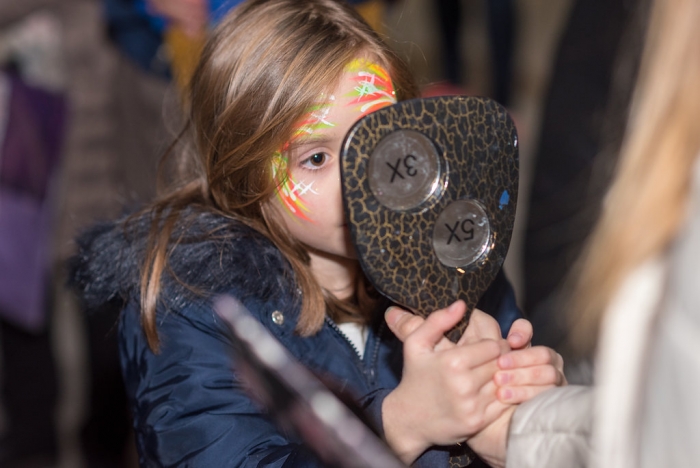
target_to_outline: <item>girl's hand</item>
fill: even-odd
[[[449,445],[462,442],[496,420],[508,406],[498,401],[495,396],[496,386],[492,377],[498,370],[496,358],[510,349],[504,340],[500,339],[500,330],[492,318],[480,311],[474,311],[464,338],[457,345],[444,338],[444,333],[457,324],[467,309],[464,301],[458,301],[447,308],[435,312],[424,319],[397,308],[388,309],[386,316],[387,323],[396,336],[404,342],[404,367],[402,380],[397,388],[388,395],[383,404],[383,417],[386,440],[403,461],[410,464],[431,445]]]
[[[527,320],[519,319],[512,325],[507,338],[508,343],[513,351],[505,354],[498,359],[498,366],[500,370],[494,375],[494,381],[498,387],[497,396],[499,400],[505,403],[516,404],[529,400],[546,389],[567,384],[563,371],[563,360],[561,356],[550,348],[542,346],[531,347],[532,327]]]

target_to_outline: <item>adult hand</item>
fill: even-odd
[[[387,311],[386,317],[389,327],[404,344],[404,369],[402,379],[397,388],[388,395],[383,404],[383,417],[386,440],[403,461],[409,464],[431,445],[449,445],[462,442],[498,418],[508,406],[498,401],[495,396],[496,388],[492,378],[497,369],[496,357],[509,350],[505,340],[500,339],[500,332],[492,318],[479,311],[472,314],[469,327],[460,343],[454,344],[445,338],[444,334],[457,324],[467,310],[464,301],[458,301],[447,308],[434,312],[426,320],[394,307]]]

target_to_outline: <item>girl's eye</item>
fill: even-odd
[[[327,156],[323,153],[316,153],[309,158],[309,162],[314,166],[318,167],[322,165],[325,161]]]
[[[312,155],[304,161],[304,165],[310,168],[319,168],[323,166],[327,162],[328,156],[326,153],[319,152]]]

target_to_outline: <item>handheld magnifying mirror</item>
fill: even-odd
[[[351,239],[356,249],[362,269],[378,291],[406,309],[423,316],[463,298],[469,311],[458,325],[446,335],[456,343],[466,327],[471,312],[502,266],[509,246],[515,217],[519,174],[517,129],[503,106],[486,97],[446,96],[404,101],[381,109],[362,118],[350,129],[341,149],[341,175],[344,207],[348,221]]]

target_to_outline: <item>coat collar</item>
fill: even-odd
[[[193,300],[235,290],[251,296],[273,301],[295,302],[299,300],[292,269],[274,244],[258,232],[236,220],[201,209],[192,208],[185,211],[177,221],[173,236],[181,240],[171,248],[168,260],[168,267],[163,275],[161,301],[168,308],[180,308]],[[108,302],[138,300],[140,296],[140,277],[147,250],[148,235],[153,219],[151,212],[122,218],[116,221],[94,225],[77,239],[77,253],[68,261],[69,283],[80,295],[88,309],[95,309]],[[243,302],[250,297],[240,297]]]

